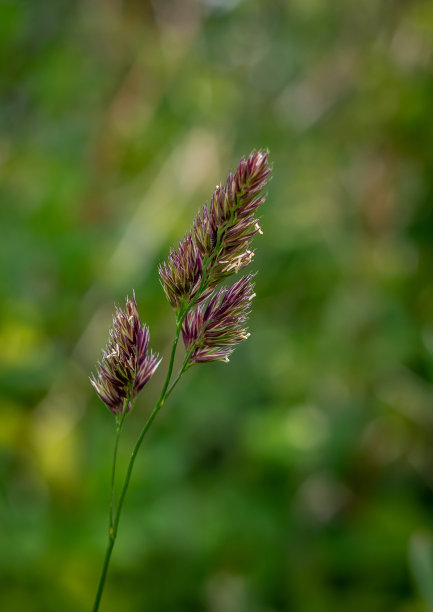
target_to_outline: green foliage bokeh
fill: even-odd
[[[157,265],[188,229],[194,215],[243,154],[268,147],[275,170],[261,222],[264,235],[255,239],[256,294],[248,341],[237,348],[229,364],[210,364],[190,370],[157,419],[139,456],[124,511],[101,610],[132,612],[421,612],[433,609],[431,543],[433,536],[433,153],[433,3],[425,1],[285,0],[94,0],[4,0],[0,2],[1,111],[0,129],[0,609],[39,612],[85,610],[91,608],[105,547],[114,420],[92,391],[88,377],[106,342],[113,306],[135,289],[142,318],[150,325],[152,347],[166,358],[127,421],[121,448],[121,469],[162,384],[173,331],[173,315],[158,284]]]

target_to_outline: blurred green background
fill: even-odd
[[[187,230],[196,212],[242,156],[257,148],[269,148],[275,173],[262,214],[263,236],[255,240],[257,282],[250,340],[236,349],[230,364],[210,364],[190,370],[158,418],[138,459],[126,503],[101,610],[108,612],[424,612],[433,610],[433,125],[433,1],[318,0],[0,0],[1,113],[0,118],[0,609],[42,612],[90,610],[105,549],[114,419],[90,387],[88,376],[106,343],[113,307],[135,288],[142,318],[151,326],[151,346],[166,358],[126,423],[121,450],[122,467],[161,386],[173,333],[173,315],[158,284],[157,265]]]

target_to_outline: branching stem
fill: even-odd
[[[122,509],[124,501],[129,485],[134,464],[139,450],[145,436],[157,414],[163,405],[165,401],[174,389],[184,372],[188,369],[190,353],[186,354],[183,364],[178,374],[169,388],[173,371],[176,351],[183,322],[189,310],[192,308],[193,302],[192,302],[178,313],[176,324],[176,332],[172,347],[168,369],[165,381],[159,398],[153,410],[147,420],[139,436],[131,454],[116,511],[114,500],[114,489],[118,447],[123,423],[126,413],[126,408],[129,399],[125,401],[124,409],[117,425],[116,436],[113,457],[111,484],[110,517],[109,526],[108,541],[102,571],[94,604],[93,612],[98,612],[113,548],[115,543]],[[199,291],[203,291],[202,286]]]

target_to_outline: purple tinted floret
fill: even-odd
[[[168,301],[174,309],[179,308],[184,300],[189,300],[193,299],[201,288],[202,275],[203,269],[202,260],[202,256],[199,250],[192,240],[191,234],[188,234],[179,244],[177,249],[171,249],[169,255],[168,260],[159,266],[159,272],[161,283]]]
[[[254,254],[250,247],[252,237],[257,233],[262,233],[258,220],[255,215],[259,207],[264,203],[266,196],[263,191],[270,179],[271,168],[269,164],[268,153],[260,151],[251,155],[246,159],[242,158],[234,175],[229,174],[225,184],[217,186],[214,192],[209,205],[204,207],[201,213],[197,214],[193,226],[193,232],[194,240],[203,257],[209,257],[212,262],[209,281],[214,286],[225,277],[237,272],[250,263]]]
[[[209,301],[207,305],[201,305],[189,312],[182,326],[183,337],[186,349],[189,354],[189,364],[209,361],[220,361],[229,362],[228,358],[234,349],[235,345],[248,338],[249,334],[245,326],[250,310],[250,303],[254,296],[254,287],[251,281],[253,275],[247,275],[234,284],[231,288],[218,291]]]
[[[251,240],[256,233],[262,233],[256,214],[266,197],[263,191],[269,181],[271,169],[269,164],[268,153],[260,151],[240,160],[235,174],[229,174],[224,185],[217,186],[210,201],[195,218],[191,232],[180,242],[176,250],[171,250],[167,261],[159,267],[159,273],[166,297],[172,306],[177,309],[183,304],[197,303],[208,297],[211,291],[226,277],[236,273],[250,263],[255,253],[251,249]]]
[[[110,339],[107,346],[97,367],[97,373],[91,377],[91,383],[100,398],[115,415],[129,410],[131,401],[150,379],[160,363],[158,356],[149,350],[149,331],[147,326],[141,323],[134,295],[132,300],[126,299],[125,311],[117,307],[113,320],[113,325],[110,331]]]

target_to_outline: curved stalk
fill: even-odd
[[[212,202],[197,222],[208,235],[204,257],[200,256],[201,277],[198,289],[194,290],[195,296],[188,301],[188,291],[180,290],[174,303],[179,304],[176,314],[176,331],[173,343],[166,377],[158,401],[147,419],[132,451],[121,490],[117,506],[114,493],[119,440],[126,411],[126,402],[120,419],[118,419],[112,466],[108,543],[93,610],[98,611],[104,587],[112,552],[117,535],[121,513],[137,455],[146,434],[159,411],[178,383],[182,375],[191,365],[190,360],[193,347],[186,353],[182,366],[173,382],[171,383],[177,347],[183,323],[188,314],[208,289],[213,290],[223,278],[247,264],[251,258],[242,259],[248,252],[239,254],[249,243],[258,226],[253,230],[255,211],[264,200],[264,196],[258,197],[267,183],[270,170],[267,153],[261,151],[251,154],[248,160],[242,159],[235,174],[228,177],[226,185],[218,187],[214,194]],[[146,326],[142,327],[139,318],[134,296],[134,301],[127,300],[127,311],[140,324],[140,346],[148,345],[148,330]],[[119,325],[121,335],[127,337],[126,344],[130,341],[129,315],[118,309],[114,323]],[[106,364],[112,355],[118,353],[118,345],[115,341],[117,336],[113,335],[104,358]],[[101,399],[112,409],[106,400],[103,382],[92,377],[91,381]],[[156,356],[150,355],[149,377],[157,367]],[[221,339],[223,344],[232,338],[229,333],[231,324],[229,319],[226,336],[221,332]],[[174,269],[182,266],[175,256],[170,255]],[[220,260],[225,250],[232,259],[232,263]],[[249,309],[245,308],[238,317],[241,322],[245,319]],[[123,373],[113,372],[113,380],[123,379]],[[233,344],[244,337],[243,330],[239,330],[239,338],[234,336]],[[239,297],[241,305],[250,297],[246,294]],[[113,386],[113,393],[116,399],[118,394]],[[232,203],[234,193],[236,198],[236,203]],[[125,392],[119,397],[123,397],[129,393]],[[114,402],[117,411],[118,404]]]
[[[99,610],[98,609],[104,586],[112,551],[114,544],[113,532],[114,510],[114,494],[115,476],[117,461],[117,455],[120,437],[124,420],[127,413],[127,409],[130,399],[126,398],[121,416],[117,422],[115,444],[113,454],[111,481],[111,487],[110,506],[109,519],[108,542],[102,570],[94,605],[93,611]]]
[[[127,398],[124,403],[123,411],[120,417],[117,422],[115,443],[114,448],[112,465],[111,486],[110,510],[109,517],[109,531],[111,530],[113,525],[114,511],[115,502],[114,497],[115,493],[114,490],[115,480],[115,476],[117,461],[117,455],[119,442],[123,424],[125,417],[127,413],[127,409],[129,402],[129,398]],[[133,405],[129,408],[132,409]]]
[[[180,310],[176,319],[176,332],[171,351],[170,359],[166,377],[160,396],[153,410],[147,420],[139,436],[131,454],[120,496],[116,512],[114,514],[114,482],[116,466],[118,444],[123,422],[126,412],[124,411],[118,424],[113,459],[111,486],[110,519],[108,542],[102,570],[94,605],[93,612],[98,612],[112,552],[116,538],[123,504],[129,485],[134,464],[139,450],[146,434],[160,409],[179,381],[184,372],[188,369],[191,351],[186,354],[183,364],[176,378],[169,388],[173,371],[176,351],[183,322],[206,286],[206,271],[210,263],[208,259],[203,266],[203,274],[201,283],[195,298]],[[210,269],[215,265],[211,262]]]
[[[108,542],[107,546],[102,570],[94,605],[93,612],[98,612],[112,552],[116,538],[123,504],[129,484],[136,457],[144,438],[154,419],[167,398],[171,393],[183,374],[187,368],[188,355],[186,356],[181,370],[169,389],[168,389],[173,371],[175,355],[181,329],[182,323],[189,309],[186,309],[179,317],[176,324],[176,332],[172,347],[169,365],[165,381],[159,398],[153,410],[147,420],[138,438],[131,455],[116,511],[113,516],[114,504],[114,482],[118,444],[124,417],[126,413],[123,413],[118,425],[114,450],[111,486],[110,521]]]

